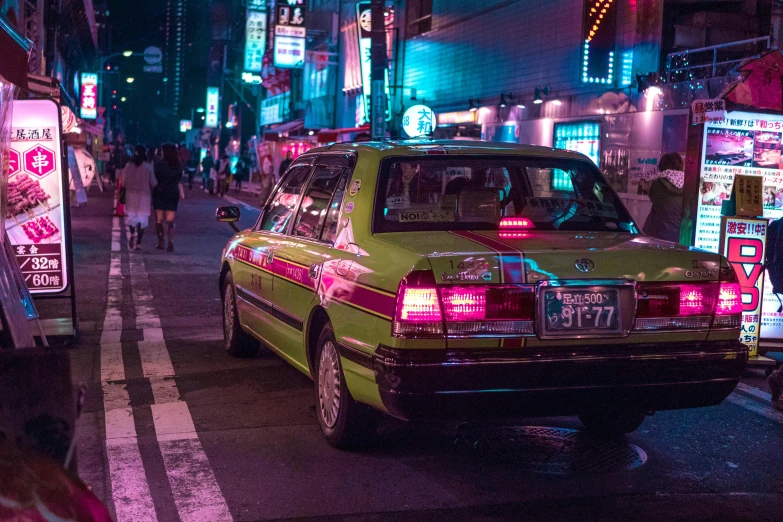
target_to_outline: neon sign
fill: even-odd
[[[586,0],[584,9],[586,13],[583,32],[582,69],[581,83],[613,84],[614,76],[614,53],[616,42],[616,26],[617,6],[615,0]]]
[[[80,101],[80,117],[86,119],[97,119],[97,110],[98,76],[94,73],[82,73],[81,76]]]

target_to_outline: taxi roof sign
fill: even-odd
[[[419,137],[430,136],[433,134],[436,123],[435,113],[427,106],[419,104],[411,107],[406,110],[402,119],[402,128],[409,137]]]

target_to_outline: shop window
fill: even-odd
[[[407,9],[406,20],[408,37],[412,37],[431,31],[432,10],[432,0],[409,0],[407,3]]]

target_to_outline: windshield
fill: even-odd
[[[389,158],[382,163],[375,209],[374,232],[427,231],[442,231],[463,229],[496,230],[502,217],[525,217],[532,221],[535,229],[552,230],[617,231],[638,232],[630,216],[614,191],[609,187],[595,167],[585,162],[567,160],[506,157],[443,156],[437,158],[425,157]]]

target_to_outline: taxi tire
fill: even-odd
[[[227,350],[231,356],[240,358],[256,356],[259,352],[260,348],[260,342],[244,331],[239,323],[238,312],[236,304],[236,294],[232,276],[229,271],[225,277],[222,293],[223,315],[223,326],[224,342]],[[227,299],[233,311],[232,320],[231,342],[228,341],[228,334],[226,330],[226,311]],[[230,300],[225,294],[230,291]]]
[[[342,364],[338,354],[336,365],[339,374],[340,392],[340,403],[334,426],[328,427],[321,411],[319,381],[322,353],[327,342],[331,342],[336,349],[337,344],[331,324],[327,322],[322,329],[316,348],[314,361],[315,367],[314,386],[316,405],[316,414],[321,431],[329,444],[338,449],[355,449],[365,446],[376,433],[379,420],[379,412],[371,407],[357,402],[352,396],[346,385]]]
[[[621,436],[636,431],[641,425],[647,416],[643,413],[623,410],[608,409],[606,410],[596,410],[579,414],[579,419],[582,423],[587,431],[595,434],[607,436]]]

